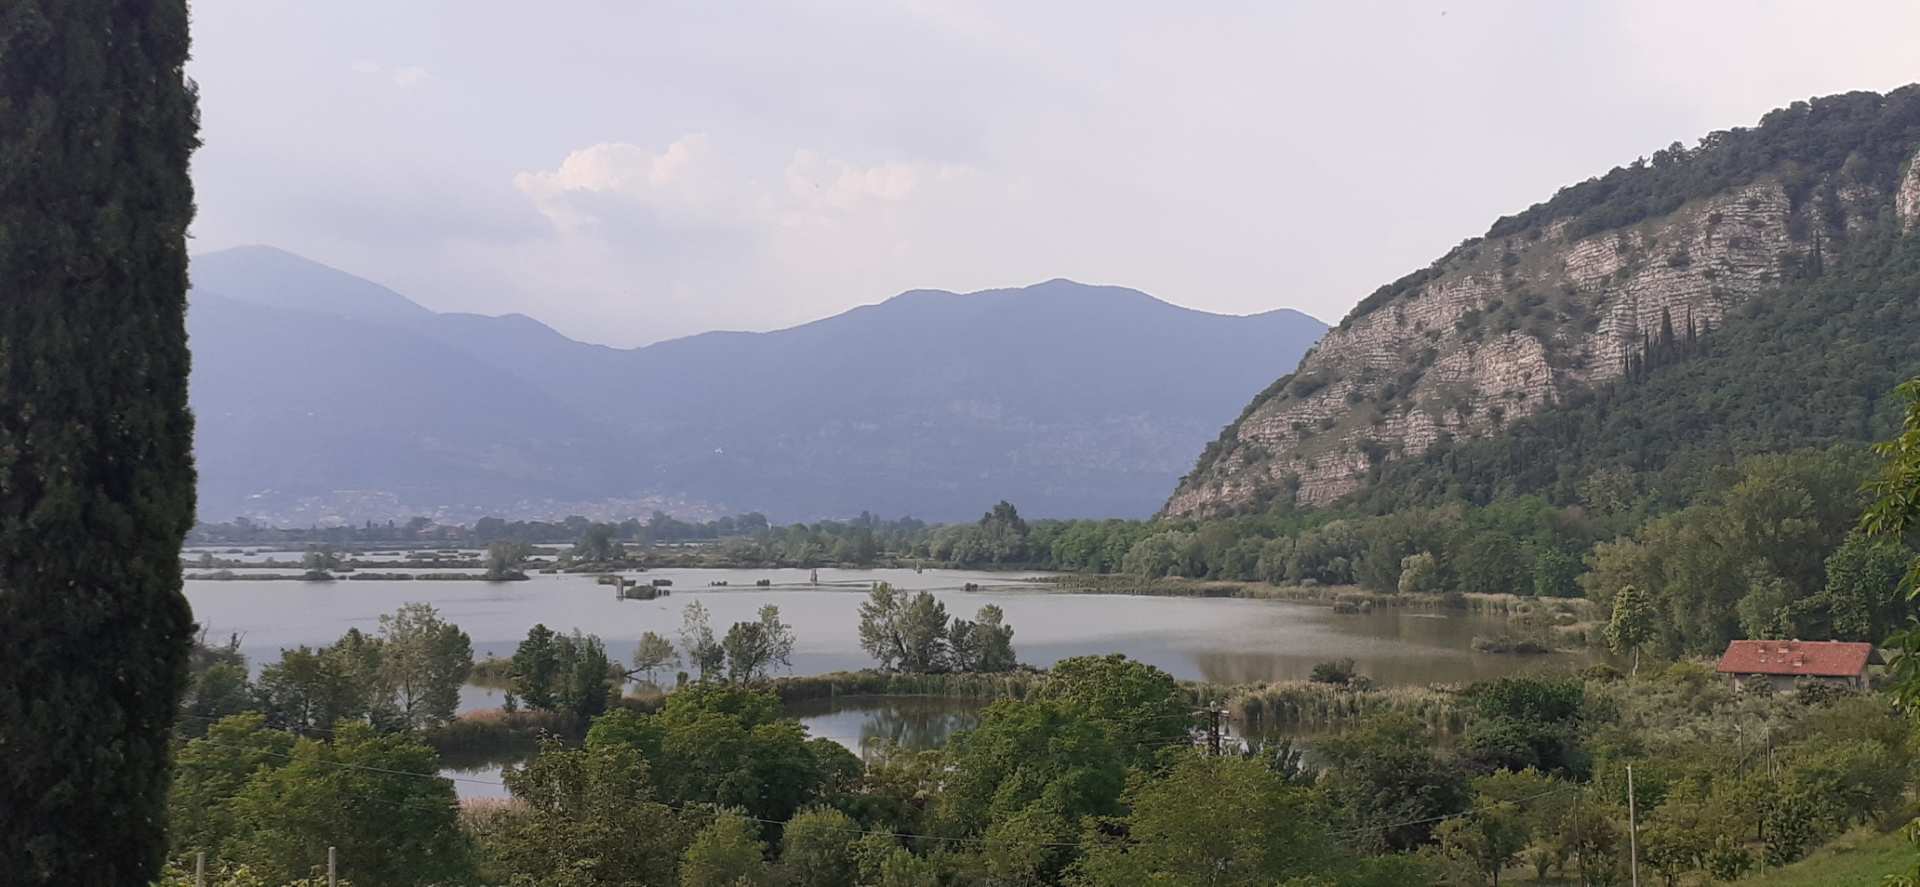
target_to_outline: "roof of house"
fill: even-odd
[[[1736,640],[1731,642],[1716,669],[1719,673],[1831,677],[1850,677],[1860,674],[1873,656],[1874,650],[1872,644],[1857,642],[1819,641]]]

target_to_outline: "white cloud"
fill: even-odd
[[[830,293],[886,295],[873,281],[912,278],[915,284],[945,282],[910,270],[913,261],[950,265],[948,253],[971,252],[963,232],[984,227],[1015,189],[968,165],[920,160],[848,161],[814,149],[795,149],[782,164],[779,153],[728,150],[703,133],[690,133],[659,149],[621,142],[600,143],[572,151],[555,168],[520,172],[512,183],[553,226],[537,251],[545,268],[557,261],[570,269],[564,285],[573,304],[628,305],[641,298],[667,316],[705,315],[724,325],[760,327],[809,319],[820,312],[816,299]]]
[[[426,67],[415,65],[391,67],[390,80],[396,86],[402,88],[411,88],[424,82],[430,75]],[[350,65],[350,69],[357,74],[366,75],[378,74],[390,69],[379,61],[369,58],[357,58]]]

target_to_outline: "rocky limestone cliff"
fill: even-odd
[[[1628,359],[1670,327],[1676,337],[1713,335],[1730,309],[1789,275],[1817,273],[1823,256],[1892,208],[1898,224],[1911,232],[1920,221],[1920,156],[1907,160],[1896,181],[1877,187],[1835,173],[1810,178],[1799,170],[1775,171],[1627,225],[1578,236],[1578,215],[1463,244],[1430,268],[1379,292],[1307,354],[1296,373],[1262,395],[1202,458],[1165,506],[1170,516],[1200,516],[1239,509],[1290,490],[1304,504],[1326,504],[1360,488],[1374,462],[1418,456],[1444,436],[1477,437],[1627,371]]]
[[[1916,155],[1915,159],[1910,161],[1896,196],[1896,211],[1901,221],[1903,231],[1911,233],[1920,222],[1920,155]]]

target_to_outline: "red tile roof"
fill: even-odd
[[[1873,653],[1873,646],[1869,643],[1825,641],[1821,642],[1758,640],[1737,640],[1731,642],[1716,669],[1720,673],[1795,676],[1852,677],[1862,672]]]

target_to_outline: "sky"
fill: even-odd
[[[529,314],[580,340],[628,346],[714,329],[774,330],[921,287],[965,291],[1063,278],[1137,288],[1179,305],[1236,315],[1289,307],[1335,322],[1366,294],[1563,186],[1803,98],[1858,89],[1884,91],[1920,79],[1920,3],[1883,2],[1331,3],[541,2],[481,0],[194,0],[194,77],[200,88],[204,146],[193,160],[199,207],[193,251],[268,243],[383,283],[436,310]]]

